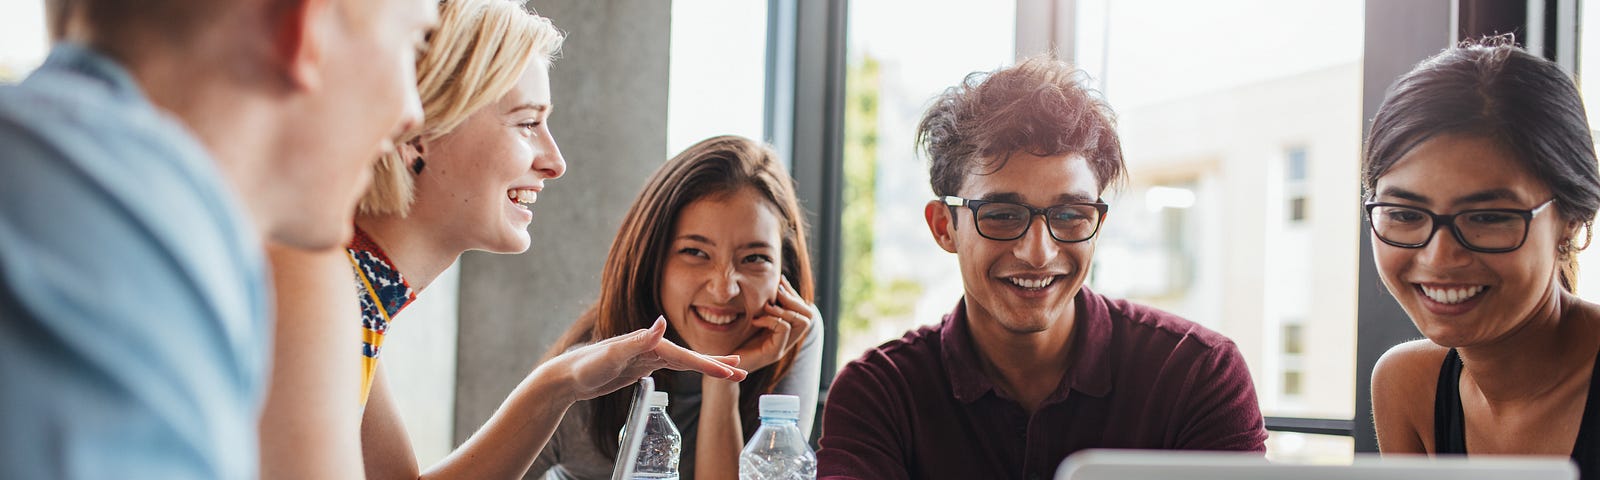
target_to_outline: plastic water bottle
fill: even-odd
[[[668,394],[662,391],[654,391],[649,394],[648,401],[649,410],[645,428],[634,472],[634,479],[655,479],[678,480],[681,445],[681,435],[667,414]]]
[[[792,395],[763,395],[759,402],[759,413],[761,425],[740,455],[739,480],[814,480],[816,476],[816,457],[798,425],[799,411],[799,398]]]

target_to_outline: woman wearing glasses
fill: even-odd
[[[1445,50],[1399,79],[1375,117],[1364,158],[1363,184],[1376,266],[1385,285],[1426,338],[1393,347],[1377,364],[1372,380],[1374,416],[1381,451],[1388,453],[1533,454],[1572,456],[1587,479],[1600,479],[1600,373],[1595,367],[1600,346],[1600,307],[1577,297],[1575,254],[1589,244],[1591,220],[1600,206],[1600,174],[1582,102],[1571,80],[1559,67],[1496,38]]]
[[[552,106],[547,70],[563,36],[548,20],[527,11],[520,0],[446,0],[439,3],[439,25],[417,63],[418,90],[426,119],[420,130],[406,134],[411,139],[375,163],[374,182],[355,217],[356,236],[347,249],[330,256],[308,254],[274,258],[281,316],[326,315],[330,331],[354,334],[358,327],[349,303],[352,282],[359,298],[362,344],[341,343],[344,358],[309,366],[296,348],[319,340],[305,337],[279,338],[280,367],[291,361],[296,381],[275,381],[274,387],[307,392],[334,391],[352,405],[361,402],[360,445],[367,479],[460,478],[522,478],[572,403],[615,391],[660,368],[695,370],[717,378],[743,379],[736,357],[705,357],[665,340],[666,322],[639,319],[639,329],[542,362],[519,383],[491,418],[458,449],[430,469],[420,469],[379,361],[387,328],[410,302],[467,249],[517,254],[529,249],[530,208],[545,185],[562,176],[567,168],[547,126]],[[308,415],[268,416],[263,423],[337,421],[342,419],[306,418],[332,409],[311,404]],[[360,390],[337,364],[355,368],[359,357],[362,375]],[[275,473],[271,462],[317,461],[322,458],[269,459],[266,477],[294,477]],[[347,343],[353,335],[317,332]]]
[[[800,429],[809,433],[820,385],[822,335],[819,314],[812,304],[812,277],[804,222],[788,171],[771,149],[741,136],[719,136],[700,141],[668,161],[649,179],[624,218],[602,272],[600,297],[551,351],[551,356],[647,326],[647,319],[665,315],[670,325],[669,338],[706,355],[737,355],[750,376],[741,382],[683,372],[657,372],[656,385],[670,394],[669,414],[682,435],[681,478],[724,479],[738,476],[738,457],[745,440],[758,428],[757,405],[761,394],[778,393],[800,396]],[[609,475],[628,407],[628,396],[616,393],[576,404],[530,472],[558,479],[603,479]]]

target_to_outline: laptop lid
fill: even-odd
[[[1358,455],[1352,465],[1271,464],[1259,454],[1246,453],[1151,450],[1085,450],[1069,456],[1057,469],[1056,480],[1257,480],[1280,479],[1303,480],[1411,480],[1420,479],[1483,480],[1578,480],[1577,469],[1570,459],[1563,457],[1506,456],[1453,456],[1393,455],[1382,457],[1371,454]]]
[[[654,389],[653,378],[647,376],[640,379],[633,393],[627,421],[624,427],[616,461],[613,468],[612,480],[629,480],[633,475],[643,436],[648,414],[647,398]]]

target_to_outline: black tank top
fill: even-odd
[[[1436,391],[1434,429],[1436,454],[1467,454],[1464,412],[1459,394],[1459,378],[1463,368],[1463,364],[1456,350],[1451,348],[1441,367]],[[1591,376],[1588,395],[1580,422],[1578,435],[1571,455],[1577,464],[1581,479],[1594,480],[1600,479],[1600,435],[1600,389],[1600,357],[1596,357],[1596,366]]]

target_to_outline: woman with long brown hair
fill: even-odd
[[[749,375],[742,383],[689,372],[656,372],[657,386],[671,395],[669,414],[683,435],[680,474],[683,478],[734,478],[743,441],[757,429],[756,404],[761,394],[781,393],[801,396],[801,428],[809,432],[820,380],[821,326],[813,300],[812,278],[803,217],[785,167],[770,148],[739,136],[717,136],[700,142],[669,160],[647,183],[625,217],[605,263],[599,298],[551,351],[550,356],[648,326],[644,322],[661,315],[669,320],[668,338],[706,355],[736,355]],[[550,472],[546,478],[601,478],[609,474],[627,407],[627,395],[613,394],[575,405],[535,464],[532,473]]]

